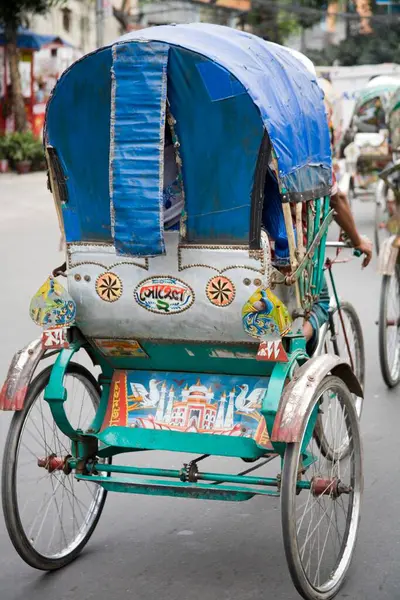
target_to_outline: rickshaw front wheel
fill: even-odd
[[[302,442],[288,443],[285,451],[281,485],[282,528],[285,552],[292,579],[299,593],[307,600],[329,600],[337,594],[347,573],[355,546],[359,522],[361,497],[363,486],[361,444],[358,419],[351,393],[342,380],[329,374],[322,381],[313,396]],[[341,446],[344,430],[351,446],[344,457],[341,452],[334,453],[330,460],[325,456],[312,433],[321,399],[326,393],[330,396],[332,404],[330,427],[326,434],[331,436],[329,443],[332,448]]]
[[[5,446],[2,474],[2,502],[6,526],[13,545],[23,560],[32,567],[42,570],[57,570],[76,558],[90,538],[102,513],[107,493],[103,488],[84,482],[77,482],[67,463],[71,450],[71,442],[58,428],[54,421],[48,404],[44,399],[44,392],[49,380],[52,367],[47,367],[30,383],[22,411],[16,412],[12,419]],[[63,383],[67,391],[65,409],[72,426],[84,430],[89,427],[99,403],[100,389],[95,379],[87,369],[76,363],[70,363]]]

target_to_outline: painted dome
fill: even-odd
[[[195,385],[190,386],[188,392],[188,401],[195,400],[204,400],[208,398],[210,393],[206,386],[201,384],[201,382],[199,378]]]

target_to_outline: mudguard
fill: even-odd
[[[386,192],[387,190],[385,180],[384,182],[381,178],[377,183],[375,191],[375,202],[376,204],[384,206],[386,202]]]
[[[337,356],[326,355],[316,356],[309,360],[296,371],[291,381],[284,390],[278,407],[271,436],[271,442],[282,442],[286,443],[301,442],[309,415],[312,409],[311,400],[321,382],[328,373],[338,376],[348,387],[350,391],[358,396],[363,398],[363,391],[359,382],[350,367],[344,360]]]
[[[35,370],[45,351],[42,347],[41,338],[38,338],[17,352],[12,359],[6,378],[0,393],[0,410],[9,411],[18,411],[22,410],[29,383]]]
[[[351,172],[345,172],[342,176],[338,182],[338,187],[341,192],[346,194],[347,197],[348,195],[352,184],[352,180],[353,176]]]
[[[382,244],[381,249],[379,254],[378,271],[380,275],[393,275],[395,271],[395,267],[399,256],[400,238],[394,235],[384,240]]]

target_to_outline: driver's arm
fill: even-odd
[[[332,208],[335,210],[335,221],[348,236],[352,245],[355,249],[359,250],[365,255],[362,266],[366,267],[372,259],[372,244],[370,240],[361,236],[358,231],[348,202],[345,194],[337,190],[331,197],[330,203]]]

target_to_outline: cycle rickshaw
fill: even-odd
[[[389,235],[395,235],[397,231],[397,220],[395,207],[396,203],[394,190],[389,186],[384,177],[379,180],[376,190],[375,234],[375,243],[378,254],[382,243]],[[398,160],[400,149],[400,80],[397,89],[393,95],[387,111],[387,120],[389,144],[390,162]]]
[[[349,566],[357,536],[363,483],[361,441],[353,394],[363,397],[361,386],[347,361],[329,353],[309,358],[301,327],[321,289],[327,230],[334,214],[329,205],[331,178],[330,142],[321,90],[309,72],[283,48],[245,33],[210,24],[153,27],[124,36],[117,42],[84,57],[62,74],[47,107],[45,141],[51,188],[66,241],[66,264],[57,269],[31,301],[31,317],[43,327],[43,335],[15,355],[0,397],[1,408],[15,411],[5,448],[2,495],[7,528],[15,548],[28,564],[42,570],[56,570],[75,558],[90,538],[100,517],[108,491],[226,501],[245,501],[258,495],[281,497],[283,541],[289,568],[296,588],[306,599],[330,599],[338,592]],[[151,449],[196,455],[179,469],[116,464],[117,456],[141,451],[151,458]],[[255,464],[237,474],[208,472],[199,463],[210,456],[231,457]],[[279,204],[274,206],[265,180],[271,163],[279,179]],[[177,172],[166,187],[168,128]],[[270,477],[248,474],[275,458],[277,475]],[[275,214],[275,236],[268,237],[262,227],[264,211]],[[166,206],[164,190],[179,187],[179,202]],[[87,355],[93,364],[91,371],[73,360],[76,353]],[[286,242],[288,264],[276,261]],[[47,357],[52,364],[36,373]]]
[[[400,383],[400,252],[400,160],[385,169],[380,175],[388,192],[392,194],[394,207],[390,219],[391,225],[387,227],[387,238],[382,242],[379,256],[379,272],[382,276],[378,326],[380,366],[384,381],[389,388],[395,388]],[[397,138],[399,133],[397,130]]]
[[[347,192],[350,202],[356,197],[369,197],[374,191],[379,173],[390,161],[390,156],[387,132],[387,114],[391,96],[399,85],[399,81],[390,77],[377,77],[368,84],[359,94],[348,130],[345,135],[342,144],[342,150],[346,164],[346,175],[348,188]]]

